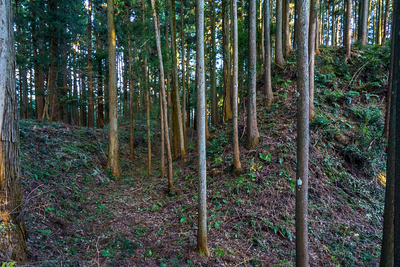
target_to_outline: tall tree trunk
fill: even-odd
[[[144,64],[146,68],[145,71],[145,80],[146,100],[146,110],[147,116],[146,114],[147,120],[147,139],[148,147],[147,145],[148,155],[148,173],[149,177],[152,173],[151,166],[151,134],[150,111],[150,91],[147,65],[147,57],[146,55],[144,61],[145,62]]]
[[[190,123],[191,119],[190,112],[191,109],[190,104],[190,82],[191,78],[190,69],[189,62],[190,64],[190,48],[188,45],[187,50],[187,62],[186,60],[187,68],[186,66],[187,74],[187,78],[188,82],[187,87],[187,111],[186,109],[187,115],[187,127],[190,127]]]
[[[216,77],[216,42],[215,31],[216,23],[215,25],[216,9],[216,5],[215,0],[212,0],[211,26],[211,37],[212,41],[211,48],[211,98],[211,121],[212,125],[217,125],[219,121],[218,116],[218,103],[217,98]]]
[[[183,101],[182,110],[182,123],[184,139],[184,147],[186,151],[187,145],[187,141],[186,114],[186,81],[185,76],[186,72],[185,67],[185,41],[184,20],[184,2],[185,1],[181,0],[181,51],[182,61],[181,65],[182,69],[182,103]]]
[[[361,44],[364,45],[368,44],[367,43],[368,31],[368,14],[369,0],[362,0],[362,8],[360,14],[361,14],[360,33],[359,39],[361,40]]]
[[[312,120],[315,116],[315,115],[314,96],[315,87],[314,82],[315,55],[315,43],[317,28],[317,16],[318,4],[318,0],[311,0],[310,16],[309,33],[308,40],[309,72],[309,120]]]
[[[386,41],[388,26],[389,15],[390,9],[390,5],[391,1],[390,0],[386,0],[385,7],[385,15],[383,27],[382,45],[385,45]]]
[[[237,6],[237,1],[232,1],[233,5],[232,7],[233,13],[232,24],[233,22],[233,137],[234,159],[234,172],[239,175],[241,167],[239,145],[238,121],[238,29]],[[266,2],[268,3],[268,1],[263,1]]]
[[[132,161],[135,157],[134,148],[134,119],[133,121],[134,115],[134,110],[133,95],[134,89],[133,72],[132,68],[133,60],[130,37],[128,37],[128,45],[129,65],[129,95],[130,93],[129,102],[129,108],[130,128],[130,158]],[[129,34],[130,36],[130,31]]]
[[[112,175],[118,178],[120,177],[119,159],[118,136],[117,98],[116,77],[116,37],[114,19],[114,0],[107,0],[108,33],[109,60],[109,100],[110,112],[109,141],[109,151],[108,156],[107,169],[111,168]]]
[[[72,111],[73,111],[72,115],[73,125],[79,125],[79,121],[78,104],[78,79],[77,75],[78,73],[78,69],[76,59],[76,52],[74,52],[74,57],[73,62],[74,60],[73,69],[73,73],[72,71],[73,77],[73,100],[73,104]]]
[[[290,0],[284,0],[284,8],[285,12],[283,13],[283,17],[284,35],[284,43],[285,51],[284,51],[286,60],[290,55],[291,48],[290,39],[289,23],[290,7]]]
[[[271,81],[271,53],[270,30],[269,7],[269,2],[270,1],[266,0],[264,2],[264,25],[265,23],[264,30],[265,45],[264,50],[265,50],[264,73],[264,106],[271,106],[273,102],[273,95]]]
[[[285,62],[283,57],[282,46],[282,1],[285,1],[283,0],[277,0],[276,3],[276,36],[275,55],[275,62],[281,69],[285,64]]]
[[[58,40],[56,34],[56,28],[53,24],[52,27],[53,29],[50,34],[51,35],[50,44],[50,61],[48,83],[48,97],[49,103],[47,106],[49,109],[50,121],[58,121],[60,118],[59,100],[57,87],[58,71],[57,72],[58,66]],[[57,8],[57,0],[49,0],[48,7],[52,12],[56,12]],[[53,21],[51,23],[55,24]]]
[[[308,0],[297,0],[298,27],[297,44],[298,48],[297,65],[298,76],[297,83],[298,96],[297,127],[297,155],[296,188],[296,266],[301,267],[305,267],[309,266],[308,237],[308,172],[309,150],[309,78],[308,67],[309,63],[308,50],[308,16],[307,12],[309,5]]]
[[[377,8],[377,15],[376,32],[376,44],[381,45],[381,36],[382,28],[381,30],[382,12],[382,0],[377,0],[377,4],[376,2]]]
[[[329,15],[329,10],[330,10],[329,6],[330,5],[326,6],[326,24],[325,45],[328,46],[329,44],[329,32],[330,26],[329,19],[330,19],[329,17],[330,13]]]
[[[39,54],[42,54],[41,49],[42,51],[42,38],[43,38],[40,34],[38,39],[36,26],[35,19],[38,15],[37,10],[35,6],[37,1],[32,1],[32,25],[31,23],[32,29],[32,45],[33,55],[35,59],[34,61],[35,83],[35,93],[36,115],[36,119],[40,119],[43,113],[44,105],[44,88],[43,67],[38,57]],[[39,30],[41,29],[40,27],[43,26],[43,20],[42,15],[39,15]],[[41,3],[41,1],[38,2]]]
[[[336,38],[337,19],[336,16],[336,8],[335,1],[333,1],[332,4],[332,35],[332,46],[336,46],[337,45]]]
[[[172,129],[172,108],[170,81],[170,71],[168,68],[166,71],[166,85],[165,85],[167,104],[166,102],[166,107],[168,110],[168,119],[167,117],[169,128],[167,129],[169,132],[170,143],[173,147],[173,143],[172,136],[173,138]],[[165,22],[165,37],[166,51],[169,51],[169,1],[166,1],[165,16],[166,17]],[[170,62],[169,57],[169,53],[167,53],[167,66],[168,66]],[[174,151],[172,147],[172,152],[174,156]]]
[[[123,116],[126,117],[128,116],[128,81],[129,73],[128,75],[129,65],[130,63],[128,57],[129,52],[126,50],[130,49],[125,47],[124,56],[124,71],[125,75],[123,75]]]
[[[180,153],[181,160],[184,162],[186,161],[183,132],[181,108],[180,103],[180,97],[178,85],[178,65],[176,55],[177,55],[176,40],[176,22],[175,13],[176,15],[175,6],[175,1],[167,0],[170,2],[171,6],[170,18],[171,22],[171,37],[172,61],[172,102],[173,100],[172,107],[173,127],[174,149],[174,153],[176,157]]]
[[[0,180],[0,221],[1,225],[0,236],[0,259],[16,261],[18,263],[23,263],[27,261],[27,240],[24,225],[22,210],[22,198],[21,181],[19,167],[19,138],[17,98],[15,92],[15,74],[14,70],[15,60],[14,40],[13,36],[14,32],[13,27],[11,1],[2,1],[0,4],[0,20],[2,24],[0,28],[0,89],[0,159],[1,163]]]
[[[395,142],[395,182],[394,189],[395,187],[394,202],[394,267],[400,266],[400,174],[400,134],[398,134],[398,129],[400,129],[400,116],[396,115]],[[392,56],[393,67],[392,84],[392,89],[396,97],[395,107],[396,113],[400,110],[400,66],[400,52],[398,48],[400,45],[400,35],[398,34],[400,27],[400,12],[399,1],[393,1],[393,17],[392,22],[393,28],[392,41],[394,44],[394,50]]]
[[[196,61],[197,109],[198,125],[197,124],[198,140],[199,164],[199,190],[198,197],[199,201],[198,210],[198,223],[197,246],[197,250],[200,255],[210,256],[210,252],[207,243],[207,222],[206,201],[207,197],[206,184],[206,145],[205,128],[206,124],[205,111],[205,82],[204,45],[204,0],[196,0],[197,5],[196,8],[196,34],[197,38],[196,42],[197,46]]]
[[[383,230],[381,254],[380,267],[394,267],[394,209],[395,175],[396,162],[395,161],[396,125],[396,91],[392,90],[392,84],[393,68],[394,62],[391,60],[389,76],[388,82],[389,86],[387,94],[387,108],[385,120],[385,131],[384,129],[385,136],[388,141],[387,152],[386,186],[385,195],[385,202],[383,218]],[[394,43],[392,40],[391,45],[391,53],[393,56],[394,50]],[[392,37],[393,35],[393,25],[392,27]]]
[[[248,96],[247,125],[246,148],[250,149],[257,145],[259,141],[259,134],[257,125],[256,94],[256,57],[256,0],[250,0],[249,5],[250,5],[249,10],[249,55],[248,78]]]
[[[27,74],[27,70],[25,65],[21,67],[21,74],[20,79],[22,79],[22,86],[21,91],[22,99],[21,106],[21,119],[27,119],[28,105],[28,93]]]
[[[104,126],[104,113],[103,94],[103,74],[102,59],[99,59],[98,62],[98,93],[97,91],[98,99],[98,110],[97,114],[98,116],[97,123],[97,127],[99,128],[103,128]]]
[[[92,0],[88,0],[88,37],[87,41],[88,45],[87,62],[88,66],[88,82],[87,80],[88,86],[88,127],[94,127],[94,113],[93,92],[93,83],[92,62],[92,19],[91,21],[92,13]]]
[[[352,0],[346,0],[347,5],[346,14],[346,26],[344,35],[345,37],[346,59],[346,61],[350,60],[351,56],[351,23],[352,5]]]
[[[223,86],[224,91],[223,112],[223,121],[226,122],[232,118],[231,101],[231,83],[230,85],[231,77],[231,66],[230,53],[229,22],[229,0],[222,0],[222,37],[223,59],[223,70],[224,88]]]
[[[153,11],[152,13],[153,15],[155,33],[156,39],[157,53],[159,61],[160,85],[161,89],[160,90],[161,109],[163,113],[162,117],[165,131],[164,130],[165,138],[165,143],[167,152],[168,168],[168,185],[169,189],[173,189],[173,181],[172,160],[172,156],[171,152],[168,125],[167,115],[166,98],[164,80],[164,73],[163,60],[161,46],[161,42],[159,26],[159,22],[156,13],[155,4],[155,0],[151,0],[151,3]]]

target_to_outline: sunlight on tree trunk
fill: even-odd
[[[315,116],[314,95],[315,87],[314,80],[315,58],[315,44],[317,28],[317,16],[318,4],[318,0],[311,0],[310,20],[309,31],[308,41],[309,71],[309,120],[311,121]]]
[[[113,0],[107,0],[108,33],[109,61],[109,114],[110,118],[109,135],[109,151],[108,156],[107,169],[111,169],[112,175],[118,178],[120,177],[119,158],[118,135],[118,124],[117,99],[116,76],[116,37],[114,19],[114,4]]]

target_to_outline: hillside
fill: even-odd
[[[242,174],[236,177],[232,173],[231,123],[209,128],[211,137],[207,145],[208,171],[208,239],[211,254],[209,258],[201,257],[195,252],[197,215],[197,170],[196,133],[191,129],[188,134],[188,163],[174,162],[174,189],[172,193],[167,192],[167,179],[159,179],[160,144],[157,120],[153,120],[153,176],[147,177],[146,124],[144,118],[135,118],[136,160],[129,160],[129,120],[120,117],[120,156],[122,177],[116,180],[106,171],[108,134],[106,129],[90,129],[58,123],[24,120],[20,121],[22,178],[25,202],[25,222],[28,235],[29,266],[261,266],[293,266],[295,258],[295,216],[296,112],[296,78],[295,57],[294,52],[285,69],[273,71],[274,104],[269,108],[262,107],[259,95],[258,118],[260,143],[254,150],[246,150],[244,146],[245,114],[241,105],[239,123]],[[366,46],[363,50],[355,45],[351,63],[345,64],[343,50],[322,47],[316,59],[316,118],[311,122],[310,145],[309,233],[311,266],[374,266],[379,263],[384,195],[384,187],[378,181],[386,169],[383,132],[389,56],[388,47]]]

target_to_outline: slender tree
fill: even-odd
[[[288,58],[290,55],[291,48],[290,37],[290,26],[289,22],[290,8],[290,0],[284,0],[284,11],[283,16],[284,36],[284,45],[285,51],[284,49],[285,57],[286,58]],[[264,1],[264,5],[265,7],[265,3]],[[265,20],[265,15],[264,18]]]
[[[222,38],[223,60],[223,69],[224,91],[223,114],[223,121],[226,122],[232,118],[231,99],[231,71],[230,44],[229,29],[230,31],[229,22],[229,0],[222,0]]]
[[[309,102],[310,100],[309,107],[309,119],[311,120],[315,117],[314,94],[315,89],[314,80],[315,58],[315,44],[317,29],[317,16],[318,4],[318,0],[311,0],[310,17],[309,33],[308,40],[309,72]]]
[[[390,8],[390,4],[391,2],[390,0],[386,0],[385,5],[385,14],[383,27],[382,44],[383,45],[385,45],[386,39],[387,38],[388,24]]]
[[[219,120],[218,117],[218,106],[217,99],[216,78],[216,42],[215,29],[216,5],[215,0],[212,0],[211,24],[211,37],[212,41],[211,48],[211,60],[212,58],[211,65],[211,122],[213,125],[217,125]]]
[[[187,134],[186,119],[187,121],[186,114],[186,107],[187,103],[186,98],[186,81],[185,74],[186,76],[185,63],[185,40],[184,15],[184,0],[181,0],[181,51],[182,61],[181,65],[182,71],[182,103],[183,101],[182,108],[182,123],[184,139],[184,148],[186,151],[187,145]]]
[[[249,58],[248,81],[248,92],[247,94],[248,98],[247,123],[247,127],[246,148],[249,149],[253,148],[259,141],[259,134],[257,125],[256,104],[256,58],[257,60],[256,51],[256,0],[250,0],[249,5]]]
[[[21,182],[19,168],[19,136],[17,99],[15,91],[15,57],[11,1],[1,1],[0,4],[0,102],[0,160],[1,164],[0,181],[0,259],[15,261],[19,263],[24,263],[27,259],[26,235],[24,227],[22,208],[22,197]]]
[[[362,4],[360,12],[360,19],[361,19],[359,23],[360,23],[359,34],[359,40],[360,40],[362,45],[366,45],[367,41],[368,33],[368,24],[369,26],[368,19],[368,14],[369,0],[362,0]]]
[[[284,66],[285,62],[283,57],[282,42],[282,1],[285,1],[283,0],[277,0],[276,3],[276,33],[275,52],[275,63],[281,68]]]
[[[108,85],[109,91],[109,117],[110,121],[109,132],[109,147],[108,156],[107,169],[111,169],[112,175],[119,178],[120,176],[119,159],[118,136],[118,124],[117,99],[116,76],[116,36],[114,18],[114,0],[107,0],[108,33],[109,62],[109,81]]]
[[[174,153],[177,158],[179,153],[182,160],[184,163],[186,160],[186,156],[184,144],[184,137],[183,132],[181,108],[180,103],[180,97],[178,85],[178,66],[177,59],[175,55],[177,55],[176,38],[176,28],[175,5],[175,0],[167,0],[170,2],[171,10],[170,14],[171,30],[171,43],[172,57],[172,105],[173,128],[174,148]]]
[[[208,248],[207,239],[207,223],[206,200],[207,196],[206,185],[206,147],[205,128],[206,124],[205,111],[205,75],[204,52],[204,0],[196,0],[196,37],[197,35],[196,44],[197,44],[196,61],[197,109],[197,124],[198,142],[199,164],[199,189],[198,197],[199,201],[198,210],[198,223],[197,246],[197,250],[200,255],[209,256],[210,252]]]
[[[234,169],[237,174],[240,172],[241,167],[239,146],[238,119],[238,27],[237,4],[237,0],[232,1],[233,19],[232,23],[233,25],[233,135],[234,157]],[[267,2],[269,1],[264,1]]]
[[[391,60],[389,78],[389,86],[387,98],[387,109],[385,124],[385,129],[388,128],[386,138],[388,139],[387,156],[386,182],[385,195],[385,204],[383,218],[383,230],[381,254],[380,267],[393,267],[394,261],[394,208],[395,176],[395,161],[396,127],[396,91],[392,90],[392,79],[391,79],[393,72],[393,60]],[[392,42],[391,49],[392,56],[394,52],[394,42]]]
[[[88,71],[88,103],[88,127],[94,127],[94,111],[93,90],[93,83],[92,62],[92,19],[91,21],[92,15],[92,1],[90,0],[88,2],[88,35],[87,39],[88,49],[87,57]]]
[[[345,38],[346,57],[346,61],[350,60],[351,56],[351,22],[352,4],[352,0],[346,0],[347,5],[346,12],[346,24],[344,36]]]
[[[400,134],[398,134],[398,129],[400,129],[400,116],[396,116],[395,141],[395,179],[394,186],[395,190],[394,201],[394,267],[400,266],[400,174]],[[394,113],[397,113],[400,109],[400,52],[398,48],[400,45],[400,35],[397,34],[400,28],[400,9],[398,1],[393,1],[393,16],[392,23],[393,31],[392,40],[394,49],[393,50],[392,58],[393,66],[392,85],[392,89],[396,97],[396,102],[394,102],[396,106]]]
[[[129,101],[129,107],[130,127],[130,158],[132,161],[135,157],[134,148],[134,120],[134,103],[133,99],[134,87],[133,72],[132,67],[133,61],[132,50],[130,46],[131,42],[130,37],[128,37],[129,57],[129,92],[130,96]]]
[[[156,39],[157,53],[159,62],[160,82],[160,93],[161,109],[163,114],[162,117],[164,128],[165,143],[167,152],[168,170],[168,185],[169,189],[173,189],[173,180],[172,161],[172,157],[170,145],[169,133],[168,128],[167,111],[166,102],[164,78],[164,70],[162,53],[161,46],[161,40],[160,36],[159,23],[156,12],[155,5],[155,0],[151,0],[153,18],[154,22],[154,26]]]
[[[296,266],[301,267],[305,267],[309,266],[308,239],[308,222],[307,218],[308,212],[308,175],[309,145],[309,78],[308,36],[308,28],[309,24],[308,17],[309,0],[298,0],[296,3],[298,18],[297,33],[297,68],[298,74],[297,85],[298,95],[297,128],[297,161],[296,184]]]
[[[150,112],[150,89],[148,79],[148,71],[149,70],[145,69],[145,78],[146,98],[146,103],[147,131],[147,138],[148,148],[147,146],[148,154],[148,175],[150,175],[152,174],[151,165],[151,135]],[[144,60],[145,64],[144,64],[147,68],[147,55]]]
[[[270,31],[269,8],[269,1],[264,1],[264,36],[265,39],[264,44],[265,44],[264,48],[265,52],[264,71],[264,105],[267,106],[271,106],[273,102],[273,95],[271,81],[271,44]]]

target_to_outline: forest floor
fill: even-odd
[[[210,175],[207,179],[208,239],[211,257],[201,257],[195,252],[197,227],[197,167],[196,132],[188,130],[188,151],[186,164],[174,163],[174,190],[168,194],[166,178],[160,178],[159,121],[152,121],[152,165],[153,175],[147,176],[146,122],[142,119],[135,119],[135,160],[129,160],[129,119],[120,118],[119,128],[121,179],[115,179],[105,169],[107,158],[108,129],[91,129],[58,123],[24,120],[20,122],[22,178],[25,203],[25,223],[28,239],[29,266],[293,266],[295,261],[295,218],[296,102],[295,64],[289,62],[284,70],[274,71],[274,105],[267,108],[258,105],[258,123],[261,143],[253,150],[243,148],[245,119],[242,104],[239,124],[242,171],[238,177],[232,174],[233,157],[231,123],[209,128],[210,137],[207,147],[208,170]],[[310,266],[377,266],[380,254],[384,192],[385,157],[383,132],[388,63],[388,48],[370,47],[361,51],[355,48],[351,64],[345,64],[343,50],[323,48],[317,59],[316,82],[318,88],[315,99],[317,114],[311,124],[310,141],[309,224]]]

